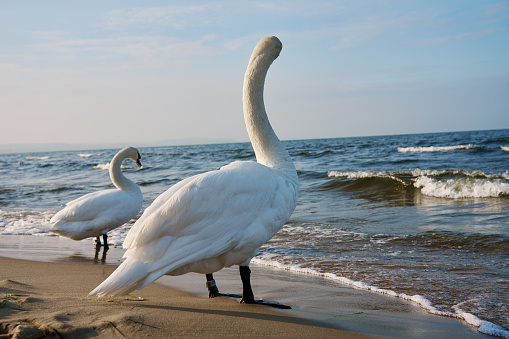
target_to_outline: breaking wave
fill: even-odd
[[[26,159],[31,160],[46,160],[51,158],[51,156],[27,156]]]
[[[364,190],[378,186],[382,184],[381,179],[386,188],[388,179],[394,189],[404,187],[408,190],[415,188],[420,190],[421,194],[434,197],[443,198],[459,199],[466,198],[481,198],[509,196],[509,173],[492,174],[479,171],[449,170],[426,170],[416,169],[412,171],[394,172],[358,171],[349,172],[333,171],[328,171],[328,178],[338,178],[344,180],[339,182],[330,182],[322,188],[329,189],[340,189],[348,187],[350,191],[352,187],[360,190]]]
[[[101,156],[104,154],[102,153],[82,153],[78,154],[78,157],[86,157],[84,158],[88,157],[97,156]]]
[[[398,146],[397,151],[401,153],[411,153],[432,152],[441,152],[461,149],[462,150],[467,150],[471,149],[476,148],[476,146],[471,144],[466,145],[444,146],[439,146],[417,147],[399,147]]]

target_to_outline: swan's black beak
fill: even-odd
[[[140,168],[142,167],[141,160],[141,156],[138,152],[138,157],[136,161],[137,166]]]

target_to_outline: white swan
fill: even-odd
[[[298,198],[298,177],[292,160],[270,125],[263,102],[263,90],[267,70],[280,53],[283,44],[275,37],[267,37],[259,42],[253,52],[245,75],[243,97],[245,124],[258,161],[237,161],[219,169],[188,178],[176,184],[158,197],[145,211],[129,232],[123,245],[127,250],[124,256],[125,260],[106,280],[92,291],[89,295],[121,295],[144,287],[164,274],[178,275],[190,272],[207,274],[207,284],[211,298],[219,294],[211,273],[233,265],[239,265],[243,284],[243,303],[264,303],[254,299],[249,280],[250,271],[248,265],[258,249],[279,231],[294,211]]]
[[[137,215],[142,206],[143,197],[140,188],[133,182],[125,177],[121,171],[121,165],[124,159],[133,159],[140,168],[142,166],[140,160],[141,157],[137,149],[132,147],[126,147],[117,153],[112,160],[109,168],[110,178],[117,189],[112,189],[104,190],[87,194],[66,204],[66,207],[54,215],[49,222],[54,225],[49,231],[74,240],[80,240],[90,237],[97,237],[97,244],[100,245],[100,236],[103,236],[104,247],[108,249],[107,236],[107,232],[116,228],[122,225]]]

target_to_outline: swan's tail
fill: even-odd
[[[136,289],[142,288],[144,286],[141,286],[145,279],[149,275],[148,268],[148,264],[137,260],[127,259],[104,281],[92,291],[89,294],[89,296],[96,295],[99,297],[124,295],[131,292]]]

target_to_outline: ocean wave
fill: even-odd
[[[51,156],[29,156],[27,157],[26,158],[26,159],[31,160],[46,160],[51,158]]]
[[[450,176],[459,177],[465,176],[466,177],[481,179],[509,179],[509,172],[507,171],[503,173],[487,173],[477,170],[468,171],[464,170],[428,170],[416,169],[411,172],[411,174],[416,177],[423,176],[446,177]]]
[[[28,211],[12,212],[8,213],[0,210],[0,235],[55,235],[46,230],[51,227],[49,220],[53,216],[54,212],[36,212]]]
[[[105,163],[103,164],[98,164],[92,167],[93,169],[108,170],[110,169],[110,163]],[[125,170],[126,169],[135,169],[138,167],[134,166],[133,166],[122,164],[121,167],[121,169]]]
[[[471,252],[494,253],[500,253],[502,254],[509,253],[509,238],[501,234],[489,234],[462,232],[442,231],[436,230],[434,231],[428,231],[417,234],[394,237],[386,240],[388,243],[400,246],[404,248],[414,248],[417,246],[423,247],[429,250],[447,249],[454,248],[461,248],[465,251]]]
[[[394,291],[377,287],[360,281],[357,281],[331,273],[320,272],[314,269],[306,268],[295,265],[284,264],[278,261],[278,255],[267,253],[254,257],[251,262],[261,265],[268,266],[297,273],[313,275],[338,282],[356,288],[372,292],[386,295],[415,303],[428,312],[432,314],[460,319],[477,328],[479,332],[486,334],[503,338],[509,338],[509,331],[500,326],[484,320],[470,313],[464,311],[457,305],[453,308],[454,312],[439,311],[427,298],[420,295],[410,295],[403,293],[398,293]]]
[[[88,157],[97,156],[101,156],[104,154],[102,153],[81,153],[77,155],[79,156],[77,157]]]
[[[331,178],[346,178],[350,179],[373,178],[391,178],[399,181],[403,178],[412,177],[428,176],[437,177],[462,177],[462,176],[481,179],[509,179],[509,172],[507,171],[503,173],[488,173],[478,170],[467,171],[465,170],[428,170],[416,168],[415,170],[409,171],[392,172],[388,171],[387,172],[381,171],[328,171],[327,175]]]
[[[355,179],[378,178],[387,178],[392,179],[401,183],[406,184],[406,182],[396,176],[399,175],[408,175],[410,172],[401,172],[397,173],[387,172],[365,171],[342,172],[338,171],[328,171],[328,177],[333,178],[342,178]]]
[[[487,173],[477,170],[470,171],[460,170],[428,170],[416,169],[412,171],[391,172],[363,171],[329,171],[326,175],[330,178],[349,179],[345,181],[336,181],[328,182],[320,188],[330,190],[338,189],[359,190],[373,189],[378,187],[384,189],[392,188],[400,190],[403,186],[405,190],[419,189],[422,194],[434,197],[455,199],[474,198],[500,197],[509,195],[509,183],[505,182],[509,179],[509,172],[499,173]]]
[[[461,149],[463,150],[467,150],[472,149],[478,147],[472,144],[468,144],[466,145],[444,146],[439,146],[417,147],[399,147],[398,146],[397,151],[401,153],[411,153],[432,152],[441,152]]]
[[[317,151],[313,152],[308,150],[309,151],[302,151],[297,154],[297,156],[314,159],[319,158],[332,154],[334,154],[335,153],[329,150],[321,151]]]
[[[110,163],[106,163],[104,164],[98,164],[94,166],[93,165],[93,169],[108,170],[109,170],[110,166]]]
[[[509,195],[509,184],[498,180],[489,180],[470,178],[465,178],[441,180],[425,176],[421,176],[415,181],[414,185],[416,188],[420,188],[422,194],[433,197],[458,199],[465,198],[481,198],[505,196]]]

